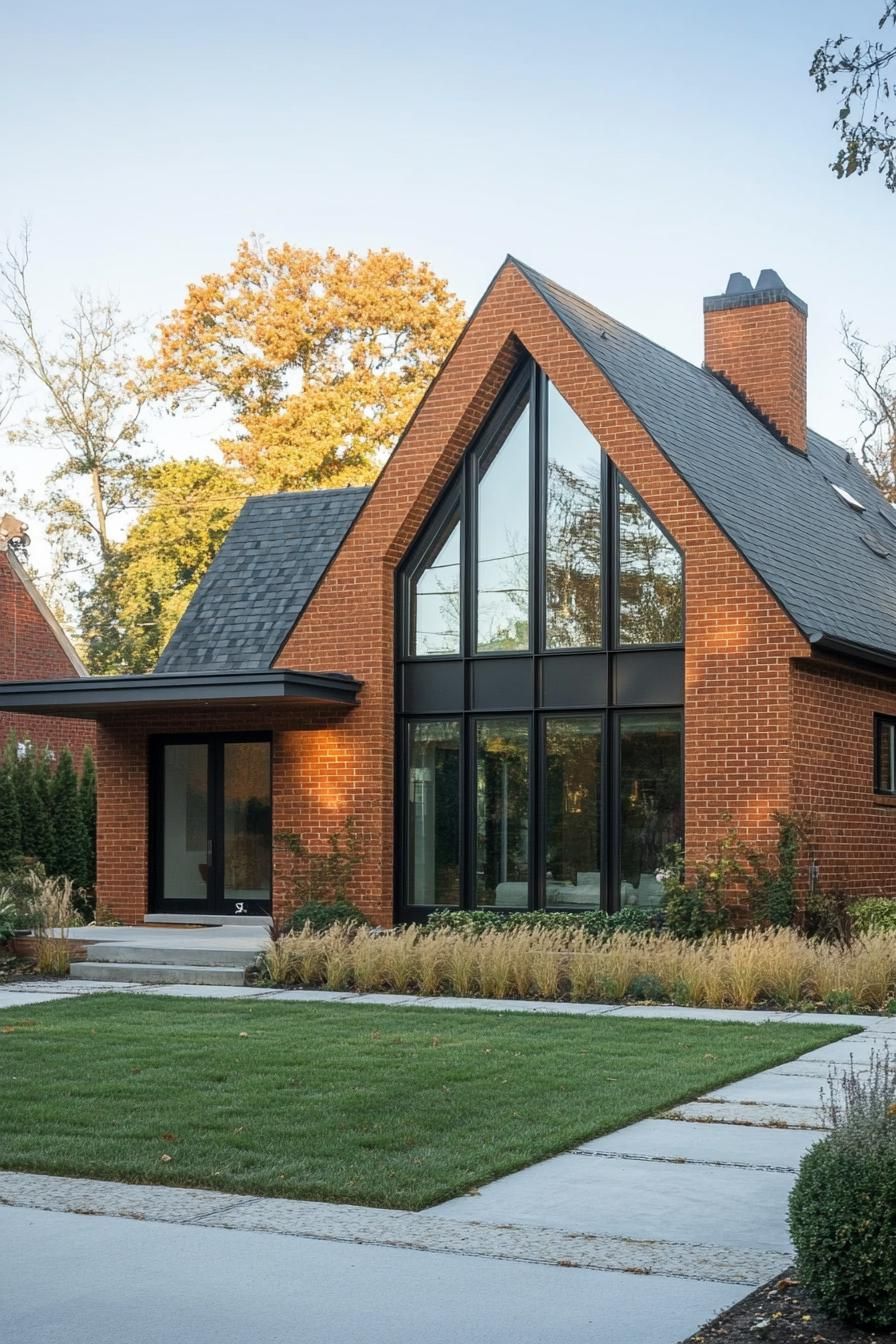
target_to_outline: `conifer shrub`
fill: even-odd
[[[65,750],[61,753],[52,782],[51,795],[54,823],[53,844],[48,867],[52,875],[68,876],[77,888],[86,887],[88,878],[88,838],[78,793],[78,782],[70,752]]]

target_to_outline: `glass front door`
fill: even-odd
[[[270,739],[259,737],[214,737],[158,740],[153,745],[152,779],[153,839],[151,857],[151,888],[155,912],[250,915],[270,913],[272,856]]]

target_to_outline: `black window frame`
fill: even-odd
[[[684,554],[601,445],[601,646],[546,647],[546,546],[548,377],[532,360],[526,359],[508,380],[501,396],[418,532],[396,572],[395,597],[395,898],[396,918],[403,922],[424,919],[437,907],[410,904],[412,876],[408,841],[410,725],[417,721],[460,720],[460,906],[475,909],[476,723],[480,718],[528,718],[530,757],[529,820],[529,908],[545,909],[545,853],[546,795],[545,720],[601,715],[601,906],[612,911],[620,906],[620,813],[617,721],[621,713],[678,712],[682,722],[682,817],[684,813],[684,730],[683,653],[686,634],[686,563]],[[476,650],[478,482],[528,401],[529,409],[529,647],[525,650]],[[682,639],[668,645],[619,644],[618,519],[618,480],[635,497],[681,557]],[[415,654],[414,650],[414,587],[427,562],[447,535],[455,517],[460,522],[460,654]],[[489,681],[508,690],[508,703],[496,706],[481,687]]]
[[[882,758],[881,749],[881,728],[886,727],[893,731],[894,739],[896,739],[896,716],[875,712],[873,724],[874,747],[873,756],[873,790],[875,795],[883,797],[896,797],[896,769],[892,757],[888,763],[888,770],[890,774],[891,788],[880,788]]]
[[[270,730],[151,734],[147,740],[149,793],[148,804],[148,831],[149,835],[148,872],[149,909],[151,913],[223,915],[233,915],[232,902],[224,899],[225,875],[223,863],[225,848],[224,825],[224,749],[228,743],[262,742],[268,745],[269,792],[272,813],[271,822],[272,858],[267,900],[249,902],[250,908],[242,912],[248,916],[269,916],[272,910],[274,857],[273,850],[274,761],[273,734]],[[207,747],[207,896],[203,899],[165,900],[163,888],[164,866],[164,747],[178,745],[203,745]]]

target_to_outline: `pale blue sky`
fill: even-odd
[[[810,307],[810,418],[815,427],[843,439],[853,431],[839,359],[838,315],[845,310],[872,340],[896,339],[896,280],[892,264],[896,202],[876,177],[844,184],[831,176],[833,104],[817,95],[806,73],[815,45],[842,27],[872,31],[882,0],[765,0],[719,5],[716,0],[547,0],[361,3],[357,0],[151,3],[41,0],[5,9],[0,57],[0,234],[15,233],[24,215],[33,221],[35,292],[46,324],[66,308],[73,287],[113,288],[128,312],[156,317],[179,302],[188,281],[227,264],[239,239],[254,230],[277,242],[360,250],[387,245],[431,262],[471,306],[508,250],[689,359],[701,359],[701,296],[723,290],[729,271],[774,267]],[[207,429],[198,423],[179,432],[178,448],[204,449]]]

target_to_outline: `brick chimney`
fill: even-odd
[[[806,353],[807,305],[786,287],[775,270],[763,270],[754,286],[742,273],[731,274],[725,294],[704,298],[705,367],[720,377],[793,448],[806,452]]]

